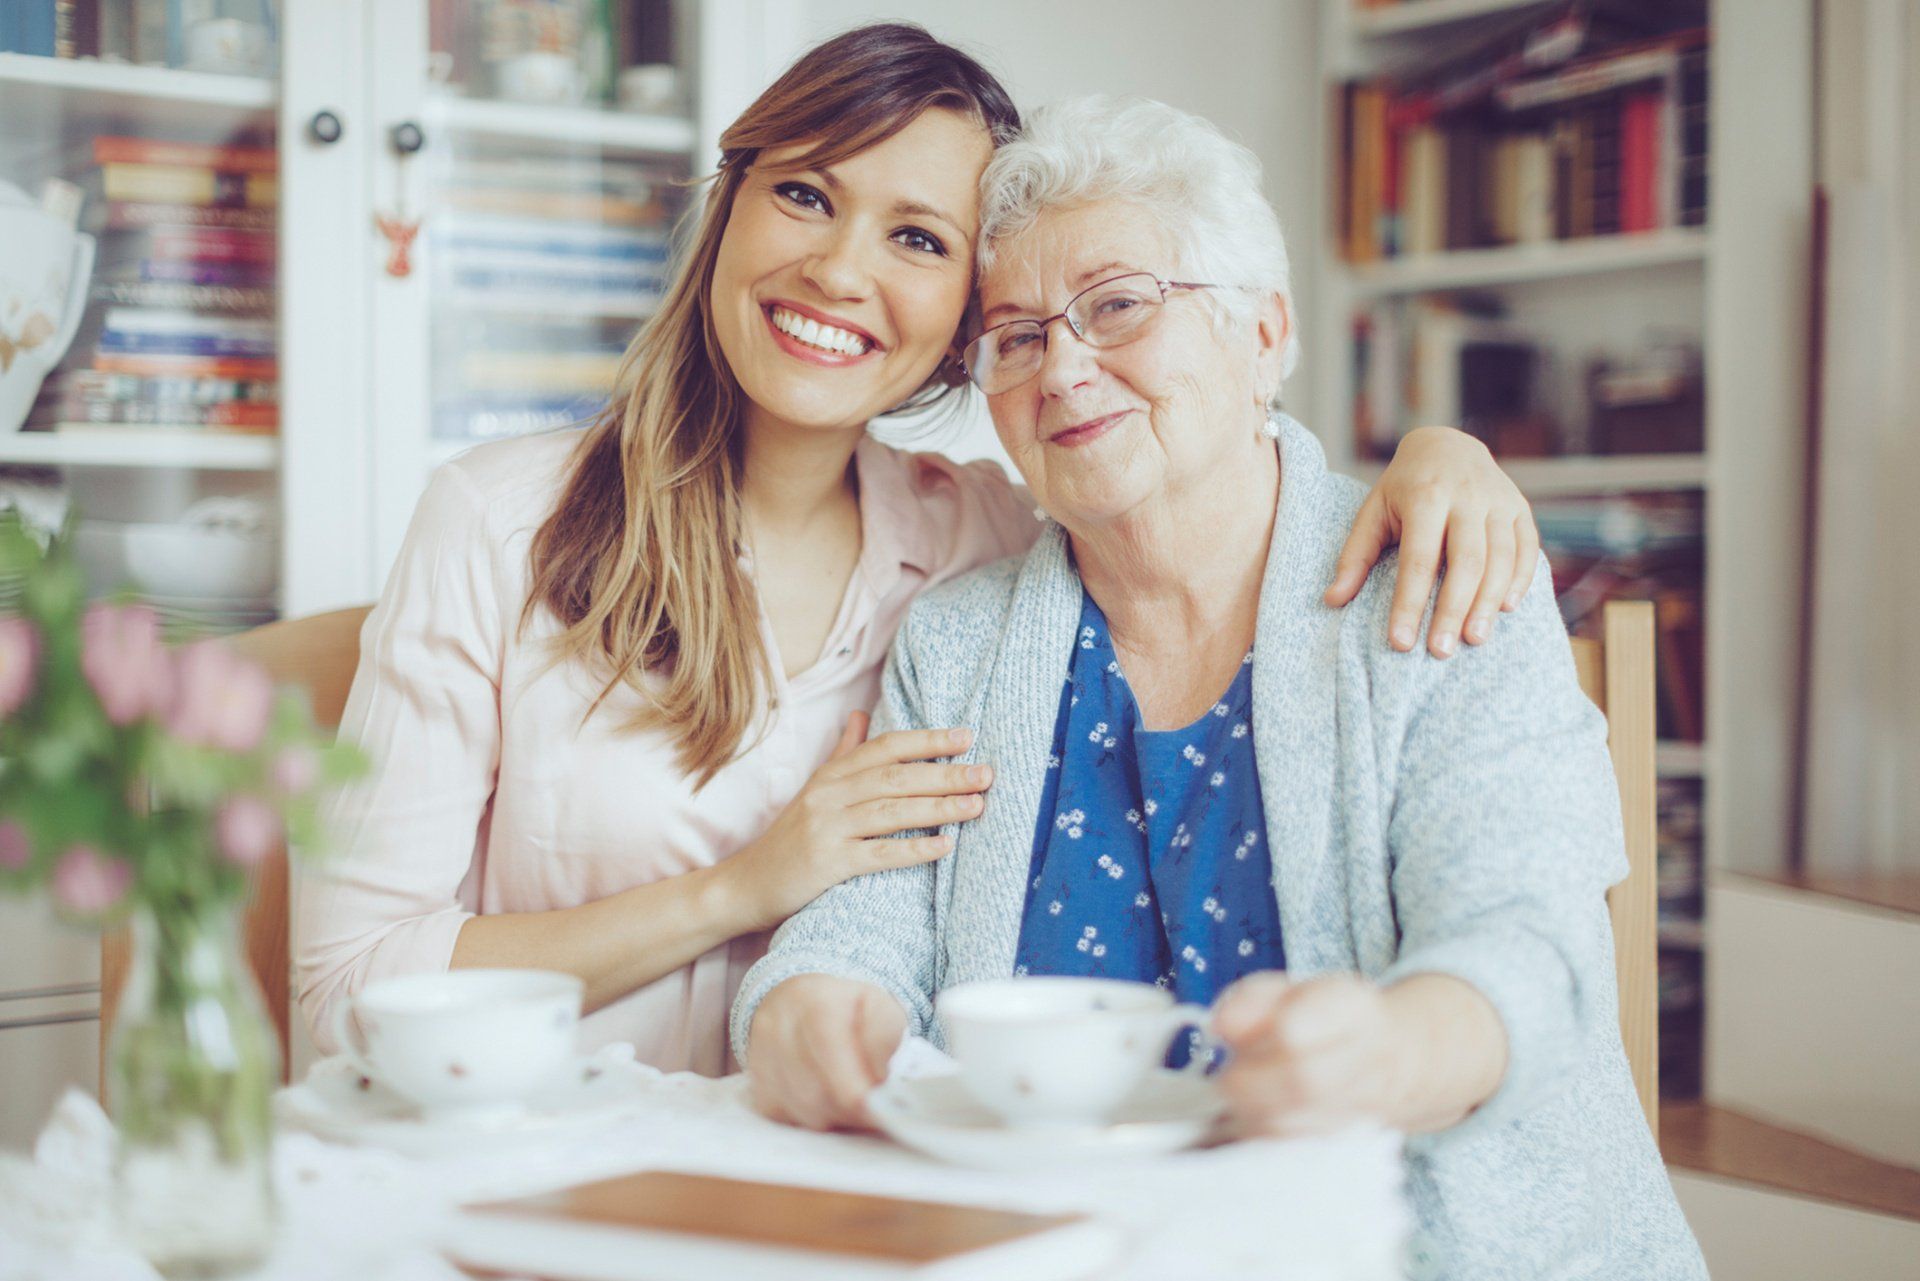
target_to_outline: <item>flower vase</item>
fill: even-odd
[[[216,1277],[251,1268],[267,1258],[273,1242],[277,1206],[272,1181],[271,1094],[279,1079],[279,1051],[252,974],[238,950],[233,914],[226,910],[161,913],[142,909],[134,918],[129,969],[107,1050],[108,1099],[119,1137],[114,1189],[116,1215],[125,1241],[168,1277]]]

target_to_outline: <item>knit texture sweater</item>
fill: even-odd
[[[1291,975],[1355,972],[1385,985],[1424,972],[1467,981],[1493,1005],[1507,1034],[1508,1068],[1495,1094],[1450,1130],[1408,1139],[1409,1194],[1421,1226],[1419,1275],[1478,1280],[1693,1278],[1707,1275],[1640,1109],[1620,1036],[1606,889],[1626,875],[1620,808],[1601,714],[1580,691],[1544,557],[1522,604],[1482,643],[1443,661],[1386,644],[1396,559],[1386,556],[1352,605],[1337,611],[1320,601],[1365,488],[1328,470],[1317,440],[1291,420],[1283,426],[1281,491],[1257,614],[1252,725],[1278,905]],[[975,737],[962,761],[992,764],[996,780],[980,817],[948,829],[956,848],[936,863],[860,877],[833,888],[788,921],[742,984],[731,1018],[735,1052],[745,1062],[751,1016],[774,985],[799,974],[824,973],[865,980],[895,995],[915,1032],[940,1043],[931,997],[946,986],[1013,974],[1034,833],[1060,694],[1077,634],[1083,595],[1062,528],[1051,524],[1030,553],[983,568],[926,593],[913,605],[890,654],[873,732],[965,725]]]

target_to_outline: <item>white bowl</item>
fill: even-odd
[[[130,584],[160,596],[226,600],[255,600],[272,596],[278,584],[278,539],[216,526],[194,526],[165,523],[131,523],[82,520],[75,532],[74,551],[94,590],[109,591]]]

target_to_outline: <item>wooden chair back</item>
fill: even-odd
[[[1607,718],[1609,747],[1620,793],[1629,870],[1627,878],[1607,893],[1614,938],[1622,1039],[1647,1121],[1657,1140],[1659,1127],[1655,713],[1654,609],[1649,602],[1611,602],[1604,607],[1601,639],[1575,638],[1572,643],[1580,685]]]
[[[371,607],[363,606],[268,624],[229,638],[227,643],[238,653],[262,665],[277,684],[298,686],[308,693],[317,726],[326,731],[337,730],[359,660],[359,634]],[[279,1043],[283,1082],[288,1069],[291,1010],[291,975],[289,941],[289,873],[284,847],[257,864],[243,913],[242,948],[261,990]],[[102,936],[100,1037],[103,1097],[105,1092],[105,1050],[126,975],[129,942],[124,930]]]

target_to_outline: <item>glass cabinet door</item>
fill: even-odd
[[[662,297],[694,136],[680,49],[689,42],[691,14],[673,3],[599,0],[437,0],[423,6],[407,32],[382,30],[374,70],[381,153],[374,163],[375,215],[386,255],[377,284],[376,386],[380,389],[376,449],[376,550],[381,562],[393,555],[429,468],[480,443],[510,436],[586,425],[606,407],[622,354]]]
[[[280,419],[278,56],[278,6],[258,0],[107,0],[86,4],[10,0],[0,59],[0,500],[45,523],[75,514],[75,547],[94,591],[138,587],[177,632],[229,632],[273,618],[280,602],[280,508],[276,476]]]

